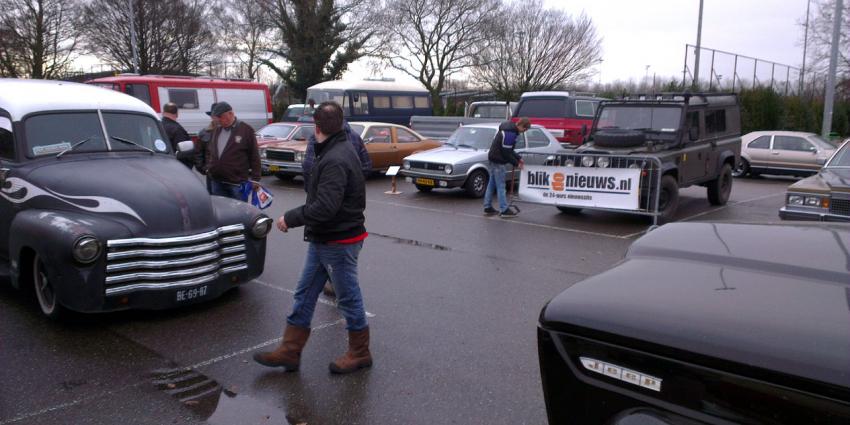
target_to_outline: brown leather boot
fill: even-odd
[[[369,329],[368,327],[360,331],[349,331],[348,335],[349,345],[348,351],[329,365],[329,368],[332,373],[343,374],[354,372],[362,368],[367,368],[372,366],[372,358],[369,349]]]
[[[310,329],[287,324],[281,344],[275,351],[267,352],[255,353],[253,357],[256,362],[265,366],[272,367],[284,367],[286,371],[296,371],[299,369],[301,353],[308,339],[310,333]]]

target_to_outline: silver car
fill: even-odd
[[[498,130],[499,123],[468,125],[458,128],[448,139],[442,147],[404,157],[401,174],[421,191],[428,192],[435,188],[451,188],[462,187],[471,197],[482,197],[486,190],[489,178],[487,166],[489,148]],[[561,146],[553,136],[541,126],[534,125],[518,139],[516,149],[517,153],[551,153],[560,150]]]
[[[812,133],[785,131],[756,131],[742,136],[742,144],[740,161],[732,174],[737,177],[749,175],[756,176],[763,173],[768,174],[780,174],[806,176],[817,173],[835,151],[836,146],[816,134]]]

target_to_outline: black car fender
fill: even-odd
[[[715,173],[719,172],[719,171],[725,163],[729,163],[733,170],[734,170],[738,155],[732,150],[726,149],[719,153],[717,162],[716,164]]]

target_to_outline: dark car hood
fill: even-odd
[[[687,223],[666,225],[635,242],[630,249],[625,261],[608,271],[574,285],[553,299],[541,314],[541,325],[547,328],[575,329],[617,335],[737,363],[750,365],[850,388],[850,227],[839,225],[751,225]]]
[[[840,168],[823,168],[819,173],[801,180],[789,186],[788,191],[814,192],[818,193],[833,192],[850,192],[850,169]]]
[[[43,160],[32,165],[30,171],[12,181],[12,188],[4,190],[28,208],[85,212],[119,222],[129,229],[133,235],[143,232],[148,238],[208,230],[216,226],[216,219],[209,196],[202,182],[184,165],[172,157],[161,155],[133,154],[103,154],[63,158],[59,160]]]

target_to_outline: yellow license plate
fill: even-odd
[[[280,170],[280,167],[277,165],[270,165],[269,167],[269,171],[272,172],[276,172]]]
[[[423,185],[428,186],[435,186],[435,181],[432,179],[420,178],[416,178],[415,180],[415,184]]]

